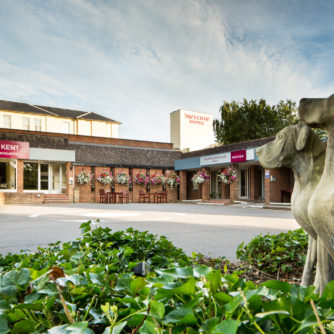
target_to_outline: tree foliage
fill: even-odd
[[[250,100],[244,99],[242,103],[239,103],[235,101],[229,102],[224,102],[220,109],[221,120],[214,120],[214,131],[217,142],[226,144],[243,141],[266,137],[275,135],[279,131],[286,126],[298,123],[296,103],[290,100],[285,101],[281,100],[277,105],[268,105],[265,99],[255,100]]]

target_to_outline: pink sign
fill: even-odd
[[[6,141],[4,141],[0,140],[0,158],[21,159],[28,159],[29,157],[29,142]]]
[[[246,150],[239,150],[237,151],[231,152],[231,163],[235,163],[244,162],[246,161]]]

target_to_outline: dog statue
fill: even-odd
[[[308,216],[308,203],[315,189],[319,182],[323,170],[325,155],[325,146],[317,135],[306,125],[299,124],[286,127],[277,134],[275,140],[260,147],[256,150],[261,164],[264,168],[272,168],[287,167],[291,168],[294,174],[294,185],[291,202],[293,215],[299,224],[309,235],[309,242],[306,260],[301,283],[304,287],[312,284],[312,275],[315,264],[317,260],[317,235],[316,230]],[[316,278],[315,286],[319,285]]]
[[[326,98],[301,98],[298,111],[300,119],[305,123],[313,127],[321,128],[327,131],[328,137],[324,170],[321,178],[309,202],[308,213],[311,222],[320,240],[324,247],[319,252],[319,244],[317,259],[320,268],[319,273],[321,280],[321,287],[320,292],[321,294],[326,283],[334,279],[334,266],[332,260],[334,257],[334,94]]]

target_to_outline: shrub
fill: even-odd
[[[81,224],[82,237],[72,242],[62,244],[58,243],[46,248],[41,248],[35,253],[28,252],[0,257],[0,333],[47,333],[52,334],[79,333],[83,334],[102,333],[106,334],[135,333],[154,333],[169,334],[188,333],[221,334],[294,333],[319,333],[319,323],[315,315],[315,311],[328,333],[333,333],[334,325],[334,282],[328,284],[321,298],[314,294],[314,287],[303,287],[273,280],[257,286],[251,281],[247,282],[241,279],[235,274],[228,275],[207,266],[192,266],[182,250],[172,245],[167,239],[131,229],[114,233],[107,228],[94,228],[92,222]],[[153,270],[145,277],[137,277],[131,273],[130,267],[144,259],[151,263]]]
[[[241,243],[238,247],[237,252],[237,258],[250,264],[265,272],[277,272],[278,270],[283,273],[292,271],[296,267],[301,267],[304,265],[307,251],[308,241],[308,236],[301,228],[293,231],[289,231],[286,233],[282,233],[275,235],[258,235],[248,244]]]

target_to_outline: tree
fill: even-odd
[[[296,103],[289,100],[285,101],[281,100],[278,104],[272,106],[268,105],[264,99],[260,99],[258,103],[256,100],[250,100],[244,99],[242,103],[240,103],[233,101],[229,103],[225,101],[220,109],[221,117],[221,121],[215,119],[213,124],[215,136],[217,142],[226,144],[249,140],[266,137],[274,135],[283,128],[289,125],[296,124],[300,122],[297,116],[297,112]]]

